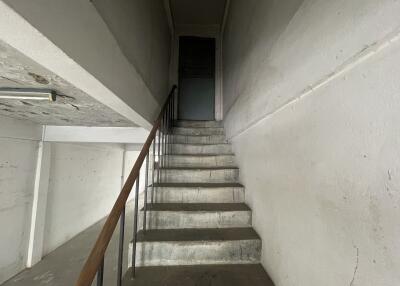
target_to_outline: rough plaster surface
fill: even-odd
[[[391,41],[384,50],[372,54],[368,59],[353,66],[340,76],[317,89],[309,95],[281,108],[242,133],[241,129],[257,118],[260,113],[275,108],[305,87],[299,84],[315,82],[312,78],[320,76],[364,47],[384,37],[400,26],[399,17],[400,7],[398,1],[304,1],[293,17],[287,18],[284,27],[270,41],[271,50],[261,44],[269,39],[256,29],[270,25],[254,25],[267,22],[267,17],[261,16],[260,5],[251,17],[245,17],[245,9],[239,14],[239,1],[233,1],[232,14],[236,21],[251,19],[247,24],[248,34],[254,37],[238,55],[239,63],[231,60],[226,63],[236,76],[247,70],[248,78],[241,78],[236,86],[228,74],[225,95],[232,106],[226,123],[241,172],[240,179],[246,186],[246,200],[253,211],[253,224],[263,241],[263,264],[277,286],[322,285],[398,285],[400,281],[398,270],[400,266],[399,224],[400,208],[399,179],[400,165],[399,156],[400,130],[398,125],[400,104],[398,97],[400,90],[399,79],[400,43]],[[231,27],[227,37],[240,37],[241,32]],[[275,13],[279,13],[281,6],[277,4]],[[235,104],[231,96],[238,96]]]
[[[45,88],[54,89],[59,95],[56,102],[25,100],[12,100],[0,99],[0,115],[21,119],[29,120],[44,125],[66,125],[101,126],[135,126],[133,123],[72,85],[53,73],[45,69],[8,45],[0,40],[0,86],[5,87],[24,87]],[[43,78],[40,84],[32,75],[39,75]]]
[[[49,185],[45,232],[44,239],[44,254],[47,254],[96,222],[108,214],[112,207],[121,188],[122,162],[123,150],[121,146],[115,145],[61,143],[54,143],[52,147],[50,179]]]
[[[0,229],[0,284],[25,268],[28,246],[30,221],[34,182],[38,143],[41,133],[41,127],[26,122],[0,117]]]
[[[272,114],[286,104],[298,98],[306,91],[317,86],[320,82],[333,77],[340,71],[351,67],[368,48],[373,49],[381,43],[399,34],[400,22],[399,24],[400,2],[388,0],[378,1],[369,0],[339,1],[327,1],[295,0],[275,2],[269,1],[253,0],[249,1],[232,1],[225,29],[223,46],[224,82],[224,113],[226,121],[225,126],[228,138],[234,136],[252,126],[267,116]]]

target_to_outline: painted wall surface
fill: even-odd
[[[362,285],[400,285],[400,249],[400,227],[398,220],[400,213],[400,129],[399,124],[400,62],[400,3],[395,1],[252,1],[231,1],[231,9],[224,36],[224,101],[226,114],[225,125],[227,134],[233,144],[241,172],[241,181],[246,185],[246,200],[253,211],[253,222],[263,241],[262,262],[277,286]]]
[[[151,1],[145,0],[126,1],[122,0],[115,1],[99,0],[94,0],[93,3],[106,23],[116,39],[123,53],[136,69],[160,104],[163,103],[168,92],[168,87],[171,37],[168,25],[165,8],[162,0]]]
[[[158,82],[160,78],[159,74],[142,72],[144,66],[154,66],[158,63],[164,67],[166,53],[157,54],[155,50],[152,58],[146,57],[143,62],[133,62],[129,55],[125,53],[127,46],[121,46],[122,41],[117,42],[113,34],[96,9],[91,1],[81,0],[40,0],[36,1],[22,0],[5,0],[4,2],[25,18],[32,25],[66,53],[71,58],[70,60],[76,62],[116,95],[131,108],[152,123],[160,108],[160,104],[167,95],[165,82]],[[155,13],[159,16],[160,11],[156,10],[148,11],[145,4],[136,11],[139,15],[147,15]],[[152,50],[147,41],[144,46],[136,47],[140,49]],[[140,35],[127,33],[126,38],[142,37]],[[152,22],[154,31],[158,31],[156,25],[162,24],[156,21]],[[160,39],[156,42],[164,42],[164,38]],[[121,35],[115,35],[120,40]],[[168,42],[161,46],[168,46]],[[165,74],[165,81],[169,76]],[[99,87],[92,87],[93,91]],[[151,75],[151,83],[148,79]],[[141,26],[145,24],[140,21]],[[143,125],[141,121],[137,124]],[[137,53],[145,52],[141,50]],[[92,96],[96,98],[97,94]]]
[[[25,268],[29,238],[30,220],[32,203],[33,189],[38,143],[41,137],[41,127],[24,121],[10,119],[4,117],[0,117],[0,230],[0,284]]]
[[[108,146],[107,145],[68,143],[53,143],[52,147],[50,177],[48,194],[44,240],[44,255],[50,252],[107,215],[112,207],[120,190],[121,182],[123,149],[120,145]]]

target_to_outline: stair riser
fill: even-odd
[[[173,135],[172,138],[172,142],[174,143],[189,144],[218,144],[227,143],[227,140],[226,140],[224,135],[220,135],[202,136],[197,136],[177,135]]]
[[[251,211],[201,211],[197,212],[193,211],[147,211],[147,229],[176,229],[199,228],[205,229],[206,228],[232,228],[251,227]],[[141,211],[140,216],[141,216],[140,221],[143,222],[143,211]],[[143,223],[140,224],[140,230],[143,226]]]
[[[236,165],[233,155],[211,156],[178,156],[170,155],[166,156],[169,167],[207,167],[235,167]]]
[[[232,150],[231,145],[227,144],[205,145],[201,145],[179,144],[170,144],[172,145],[170,151],[171,149],[172,154],[232,154]]]
[[[176,127],[173,129],[173,133],[177,135],[204,135],[208,136],[213,135],[224,135],[224,131],[223,128],[190,128],[180,127]]]
[[[180,127],[193,127],[197,128],[199,127],[204,128],[208,128],[223,127],[223,122],[221,121],[176,121],[174,124],[175,126]]]
[[[170,170],[162,170],[162,182],[169,183],[230,183],[238,181],[239,171],[238,169],[231,169],[209,170]]]
[[[155,202],[160,203],[240,203],[244,202],[244,188],[238,187],[216,188],[180,188],[160,187],[155,189],[154,196]],[[151,202],[151,198],[149,194],[148,202]],[[152,188],[149,188],[150,193]]]
[[[170,242],[139,242],[137,245],[136,265],[139,266],[195,265],[216,264],[252,264],[260,262],[261,246],[261,240],[232,240],[230,241],[214,241]],[[132,264],[131,256],[132,252],[132,242],[129,247],[128,264],[130,267]]]

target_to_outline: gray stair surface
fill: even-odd
[[[138,236],[136,262],[136,266],[184,265],[225,264],[252,264],[260,262],[261,240],[255,231],[251,228],[223,228],[221,229],[176,229],[139,231]],[[128,256],[128,265],[131,266],[133,261]],[[132,254],[132,245],[130,243],[129,254]]]
[[[205,183],[201,184],[179,183],[163,183],[159,184],[155,184],[154,191],[152,186],[149,187],[149,192],[153,192],[154,196],[154,201],[157,203],[180,203],[184,204],[189,203],[239,203],[244,202],[244,187],[238,183]],[[151,196],[148,196],[148,201],[151,202]]]
[[[225,144],[227,143],[219,144],[179,144],[173,143],[175,144],[169,144],[171,145],[169,150],[171,150],[171,154],[232,154],[231,144]]]
[[[178,154],[173,155],[166,155],[165,157],[168,163],[168,167],[190,167],[194,168],[197,167],[203,168],[210,167],[236,167],[235,159],[233,154]]]
[[[180,168],[176,167],[172,167],[170,168],[162,168],[161,170],[162,178],[163,182],[170,183],[228,183],[237,182],[239,174],[239,169],[235,167],[222,167],[200,168],[196,167],[192,168],[188,167],[184,167]]]
[[[194,228],[228,228],[251,227],[251,211],[244,203],[216,203],[212,204],[196,203],[183,204],[177,203],[156,203],[158,204],[149,205],[147,209],[148,219],[146,220],[147,224],[147,229],[171,229]],[[142,209],[140,222],[142,221],[144,209]]]
[[[212,127],[212,128],[219,127],[223,127],[222,121],[198,121],[182,120],[178,120],[180,121],[175,121],[174,124],[177,127],[185,127],[194,128],[199,127],[203,128]]]
[[[232,148],[225,138],[222,122],[212,121],[175,121],[167,144],[168,155],[163,155],[163,164],[160,169],[159,180],[157,175],[153,185],[148,185],[147,208],[139,211],[139,230],[137,237],[135,262],[137,275],[133,279],[129,270],[124,278],[123,285],[167,286],[171,285],[194,286],[238,286],[245,285],[262,286],[273,286],[272,282],[260,264],[261,254],[261,239],[252,227],[252,211],[245,203],[245,187],[239,183],[239,169],[236,164]],[[128,267],[132,266],[133,243],[129,243]],[[143,229],[143,221],[146,213],[146,230]]]
[[[172,135],[171,137],[172,139],[171,143],[178,143],[197,144],[214,144],[227,143],[227,142],[224,135]]]
[[[176,135],[199,135],[203,136],[218,135],[223,135],[224,133],[223,128],[219,127],[206,128],[198,127],[174,127],[172,132]]]
[[[274,286],[273,282],[260,264],[248,265],[207,265],[185,266],[166,266],[138,267],[136,270],[136,275],[133,279],[129,269],[125,276],[122,285],[127,286],[133,285],[138,286]]]

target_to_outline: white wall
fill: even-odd
[[[226,115],[225,123],[226,131],[233,144],[241,170],[241,179],[246,187],[246,200],[253,210],[253,223],[263,241],[262,262],[277,286],[362,285],[398,285],[400,281],[398,270],[400,266],[400,228],[398,222],[400,215],[400,159],[399,95],[400,91],[399,73],[400,49],[399,33],[400,21],[400,3],[391,1],[254,1],[231,1],[231,8],[224,36],[224,100]]]
[[[142,0],[126,1],[120,0],[116,1],[98,0],[94,0],[93,3],[106,23],[116,39],[122,51],[126,57],[136,68],[153,95],[162,105],[170,88],[168,82],[169,76],[170,48],[171,37],[170,33],[163,1],[159,0],[154,1]]]
[[[50,178],[48,194],[44,240],[44,254],[47,254],[107,215],[111,209],[121,189],[123,147],[119,145],[64,143],[52,143]]]
[[[27,122],[0,117],[0,230],[0,284],[25,268],[27,255],[32,201],[38,143],[41,137],[41,127]]]
[[[143,35],[140,27],[146,26],[146,21],[142,18],[132,24],[130,30],[116,26],[120,23],[115,21],[115,26],[110,24],[117,18],[112,15],[109,27],[116,27],[110,30],[90,0],[40,0],[36,1],[24,0],[3,1],[24,18],[40,32],[28,30],[20,19],[5,21],[12,16],[2,4],[0,13],[4,16],[4,25],[10,25],[9,29],[2,29],[1,34],[2,40],[90,95],[141,126],[147,128],[151,127],[145,121],[152,122],[159,112],[161,103],[165,100],[168,90],[166,83],[168,79],[168,74],[160,75],[164,69],[165,63],[169,61],[168,53],[158,53],[155,49],[151,57],[144,58],[142,62],[134,62],[126,51],[131,47],[125,45],[121,39],[126,37],[128,43],[137,42]],[[161,17],[159,10],[149,10],[148,5],[141,5],[135,12],[141,15],[154,15]],[[156,43],[163,47],[169,47],[169,39],[165,33],[159,32]],[[135,46],[137,55],[152,50],[151,43],[146,40],[143,45]],[[162,69],[159,73],[151,72],[141,72],[145,66],[157,66]],[[158,27],[163,21],[154,21],[153,25],[154,31],[163,31],[163,27]],[[22,39],[15,35],[16,31],[26,33]],[[56,45],[62,52],[49,45],[47,39]],[[27,48],[25,39],[29,39],[29,50]],[[115,34],[116,28],[122,34]],[[125,19],[123,15],[119,15],[119,19]],[[122,12],[114,6],[116,12]]]

